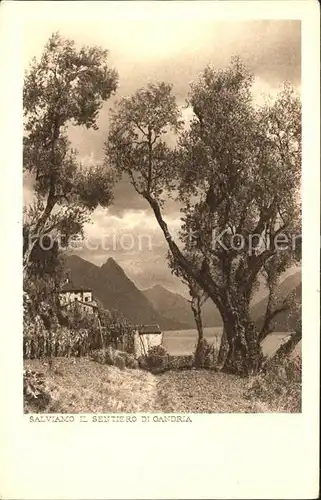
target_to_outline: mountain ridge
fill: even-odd
[[[103,305],[106,309],[113,310],[117,310],[127,318],[127,320],[134,324],[158,324],[164,330],[186,329],[188,326],[177,321],[162,316],[152,305],[144,295],[128,277],[123,269],[113,258],[109,258],[104,264],[98,266],[76,255],[70,255],[65,257],[65,269],[73,286],[85,286],[92,289],[94,295]]]
[[[146,324],[157,323],[164,330],[176,330],[195,329],[195,323],[189,300],[178,293],[172,292],[160,284],[156,284],[149,288],[140,290],[126,274],[124,270],[113,257],[109,257],[100,267],[76,255],[68,255],[66,259],[66,269],[71,273],[70,277],[74,286],[86,286],[92,289],[93,293],[106,309],[115,309],[122,313],[130,322],[137,324]],[[281,282],[278,295],[285,298],[294,289],[299,300],[301,297],[301,272],[297,271],[287,277]],[[219,313],[212,301],[208,299],[202,307],[203,327],[217,327],[222,326],[222,321]],[[251,315],[259,329],[262,324],[267,304],[267,295],[263,295],[259,300],[251,305]],[[297,321],[297,317],[293,317],[290,322],[287,313],[281,313],[276,317],[275,326],[275,331],[285,331]]]
[[[191,328],[195,329],[195,324],[194,319],[188,299],[177,293],[171,292],[162,285],[157,284],[149,288],[141,290],[153,305],[161,314],[169,318],[178,317],[181,321],[184,317],[184,322],[188,322]],[[301,272],[297,271],[287,276],[281,282],[278,294],[280,298],[284,298],[294,290],[298,299],[301,300]],[[203,306],[202,311],[203,327],[209,327],[222,326],[222,321],[218,311],[210,299]],[[251,315],[259,329],[263,322],[267,304],[268,296],[261,293],[261,297],[251,305]],[[275,317],[275,331],[287,331],[289,327],[293,328],[298,318],[296,314],[290,319],[287,312],[282,312]]]
[[[175,317],[180,321],[187,323],[191,329],[195,329],[195,323],[194,318],[189,301],[181,295],[170,291],[161,285],[157,284],[142,291],[155,308],[157,310],[164,316],[171,319]],[[222,326],[222,321],[219,312],[211,300],[207,300],[202,309],[203,327],[215,327]]]

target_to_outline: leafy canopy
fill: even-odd
[[[178,132],[182,125],[180,118],[180,113],[172,93],[172,85],[162,82],[155,84],[150,84],[144,89],[140,89],[131,97],[121,99],[112,115],[110,133],[105,145],[106,149],[107,163],[112,166],[118,174],[127,174],[136,191],[142,195],[151,194],[157,198],[159,202],[163,202],[163,194],[172,188],[172,166],[169,160],[172,151],[165,136],[170,132]]]
[[[292,240],[298,234],[300,227],[300,214],[299,195],[301,164],[301,109],[299,99],[289,85],[285,85],[274,102],[268,102],[260,108],[254,104],[251,91],[252,77],[237,57],[229,68],[217,71],[209,66],[192,86],[188,102],[195,114],[189,129],[181,135],[179,143],[180,161],[179,196],[184,202],[181,238],[184,242],[186,252],[196,254],[202,263],[206,262],[215,281],[222,287],[237,285],[238,293],[241,287],[246,295],[250,296],[257,276],[268,259],[282,254],[282,265],[279,270],[279,275],[294,259]],[[281,233],[289,239],[288,251],[276,247],[275,238]],[[213,237],[221,235],[217,245]],[[289,260],[283,258],[286,252]]]
[[[194,111],[190,126],[183,129],[179,111],[170,85],[163,83],[154,84],[138,91],[131,97],[122,100],[113,115],[111,129],[106,145],[106,160],[119,174],[128,174],[134,187],[149,203],[169,245],[177,275],[191,283],[195,283],[209,295],[222,312],[233,306],[236,310],[240,302],[248,304],[264,266],[272,259],[275,270],[271,284],[292,264],[296,257],[292,243],[300,232],[300,208],[299,197],[301,162],[301,106],[299,98],[289,84],[285,85],[275,100],[266,101],[263,106],[255,105],[252,93],[253,76],[239,58],[233,58],[230,66],[222,70],[208,66],[192,85],[186,104]],[[179,241],[175,241],[167,226],[161,209],[168,195],[176,198],[182,208],[182,222]],[[177,134],[175,147],[171,147],[165,135],[169,130]],[[277,237],[282,234],[289,242],[287,247],[278,245]],[[217,245],[212,239],[222,234]]]
[[[78,51],[73,40],[63,39],[57,32],[50,37],[39,62],[35,58],[25,76],[23,96],[25,128],[23,156],[24,172],[33,177],[35,197],[33,202],[25,211],[25,223],[29,233],[36,238],[55,230],[74,234],[80,232],[91,211],[99,205],[106,206],[113,200],[111,190],[113,178],[103,165],[86,167],[80,162],[76,151],[71,148],[67,130],[71,125],[97,129],[97,118],[102,105],[117,89],[117,73],[107,65],[107,51],[97,47],[82,47]],[[30,256],[30,245],[26,247],[26,261]]]

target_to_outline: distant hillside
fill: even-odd
[[[195,322],[189,301],[180,295],[172,292],[160,285],[156,285],[151,288],[143,290],[144,295],[152,304],[157,311],[165,317],[172,319],[176,319],[181,322],[188,324],[188,328],[195,328]],[[221,326],[222,322],[220,315],[218,311],[210,299],[203,305],[202,314],[204,327]]]
[[[278,294],[279,298],[286,298],[291,292],[295,290],[296,296],[298,299],[298,301],[301,301],[302,294],[301,293],[301,272],[298,271],[284,279],[280,286]],[[289,326],[292,328],[294,327],[299,317],[293,317],[289,318],[287,312],[281,312],[275,319],[275,331],[283,332],[288,330]],[[267,297],[264,298],[252,307],[252,315],[253,319],[259,327],[262,325],[267,305]]]
[[[180,295],[172,292],[160,285],[156,285],[151,288],[143,290],[144,295],[161,315],[170,319],[176,319],[181,322],[188,324],[190,328],[195,328],[195,324],[189,301]],[[279,296],[284,298],[295,289],[298,300],[301,300],[301,273],[297,272],[287,277],[281,284],[279,291]],[[223,325],[219,312],[210,299],[203,305],[202,313],[204,327],[219,326]],[[267,296],[265,296],[254,303],[251,309],[253,318],[259,327],[261,326],[265,315],[267,303]],[[284,312],[279,314],[275,319],[275,331],[288,331],[288,323],[292,328],[297,320],[296,316],[288,320],[288,313]]]
[[[114,309],[120,311],[132,324],[159,324],[162,330],[185,329],[190,327],[178,320],[164,317],[156,310],[145,296],[126,275],[123,269],[118,265],[114,259],[110,258],[100,267],[93,264],[75,255],[71,255],[66,257],[65,267],[74,286],[83,286],[91,288],[95,297],[101,302],[106,309]]]
[[[124,271],[113,258],[109,258],[106,263],[99,267],[75,255],[66,256],[66,269],[69,273],[73,286],[84,286],[92,289],[93,293],[106,309],[114,309],[120,311],[132,324],[148,324],[157,323],[164,330],[195,329],[195,324],[189,301],[180,295],[172,292],[160,285],[156,285],[151,288],[141,291],[135,285],[126,275]],[[219,312],[209,298],[202,308],[203,323],[205,327],[221,326],[222,322]],[[280,297],[285,297],[295,288],[298,299],[301,300],[301,273],[297,272],[287,277],[282,283],[279,292]],[[267,296],[252,305],[252,316],[259,328],[262,324],[267,304]],[[288,331],[288,324],[287,313],[280,313],[275,320],[275,331]],[[298,318],[293,318],[290,322],[290,328],[295,324]]]

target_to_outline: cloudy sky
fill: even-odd
[[[239,54],[256,76],[253,91],[258,101],[262,94],[275,94],[285,79],[300,89],[300,23],[296,21],[275,20],[267,21],[219,21],[211,16],[196,16],[195,19],[179,17],[174,18],[153,16],[121,16],[123,2],[118,2],[118,15],[109,17],[108,13],[95,19],[67,21],[64,16],[47,16],[37,20],[31,18],[24,24],[23,53],[23,63],[26,70],[33,55],[39,57],[48,38],[55,31],[60,31],[61,35],[74,39],[78,47],[84,44],[99,45],[109,49],[109,64],[119,72],[119,87],[116,97],[109,100],[104,106],[99,117],[98,132],[74,127],[70,132],[70,140],[79,153],[81,160],[87,164],[94,164],[103,160],[103,145],[108,133],[109,111],[118,97],[132,94],[137,89],[144,86],[150,81],[172,81],[178,103],[183,106],[191,83],[208,63],[221,67],[229,63],[231,56]],[[178,280],[172,277],[167,268],[165,258],[167,250],[160,231],[145,201],[139,198],[127,182],[122,181],[115,187],[114,204],[107,210],[98,208],[92,216],[92,224],[85,226],[90,248],[77,249],[79,255],[99,265],[105,262],[109,256],[113,256],[139,288],[147,288],[157,283],[162,284],[169,289],[184,293],[184,289]],[[179,227],[179,211],[172,203],[166,209],[166,221],[175,232]],[[26,179],[24,189],[25,203],[32,197],[32,184]]]

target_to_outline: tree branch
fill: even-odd
[[[281,345],[277,350],[274,355],[265,362],[263,366],[263,370],[265,370],[273,363],[280,363],[293,352],[298,343],[302,340],[302,334],[301,325],[299,325],[295,332],[290,335],[287,341],[281,344]]]
[[[133,122],[135,125],[140,131],[144,136],[148,138],[148,133],[146,133],[142,127],[141,127],[137,121],[133,120]]]
[[[129,171],[127,172],[131,180],[131,183],[138,194],[143,195],[143,191],[139,189],[136,182],[132,171],[131,170],[127,170]]]
[[[290,306],[285,300],[282,305],[272,311],[271,311],[267,305],[267,309],[263,325],[259,334],[259,341],[262,342],[271,332],[272,334],[273,328],[271,327],[271,323],[276,316],[282,312],[289,310]]]
[[[191,263],[188,260],[182,253],[173,239],[170,233],[167,225],[162,216],[159,205],[156,199],[151,196],[148,192],[144,191],[143,195],[150,205],[172,253],[174,259],[177,263],[190,278],[194,279],[205,292],[210,296],[221,312],[223,309],[223,300],[222,291],[219,286],[215,283],[209,275],[209,273],[203,274]]]

